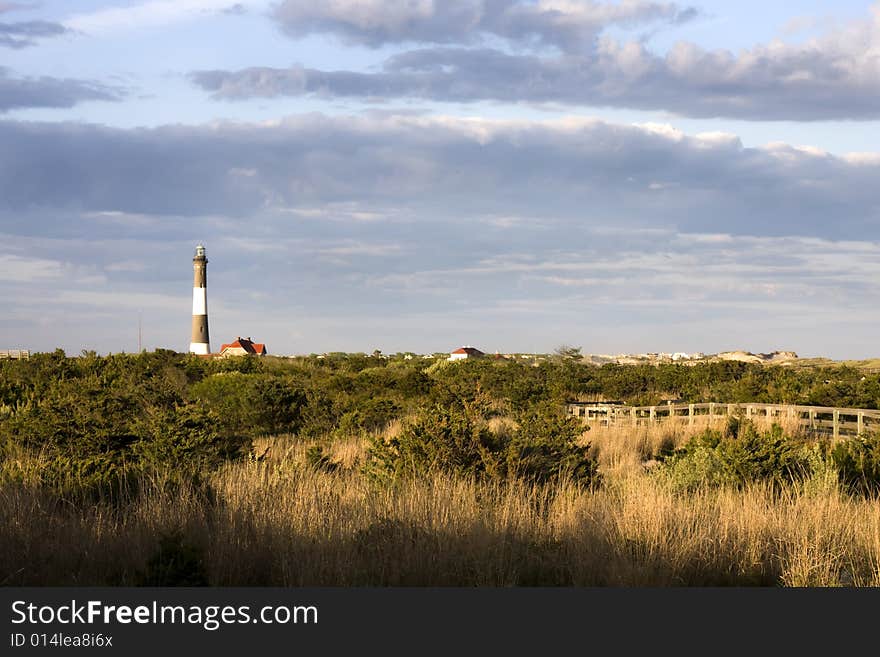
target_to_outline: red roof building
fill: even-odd
[[[219,355],[225,357],[229,356],[250,355],[254,355],[261,356],[266,355],[267,352],[265,344],[253,342],[250,337],[244,338],[239,336],[233,343],[227,344],[222,344]]]
[[[482,351],[470,346],[464,346],[450,353],[448,360],[452,361],[468,359],[479,358],[485,355]]]

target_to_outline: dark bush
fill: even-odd
[[[370,473],[381,475],[418,475],[437,470],[448,471],[466,475],[493,474],[501,466],[498,462],[500,455],[498,440],[487,428],[479,425],[467,412],[451,407],[435,406],[421,412],[417,417],[406,422],[399,435],[387,439],[380,435],[371,438],[368,465]]]
[[[835,445],[830,452],[831,461],[837,470],[840,483],[849,491],[855,494],[876,495],[880,492],[880,435],[875,434],[871,436],[863,436],[845,440]]]
[[[168,467],[191,469],[211,469],[228,460],[240,459],[248,453],[251,443],[249,438],[224,431],[215,413],[199,405],[191,404],[168,410],[161,409],[150,414],[138,427],[142,438],[132,446],[132,452],[141,468],[162,469]]]
[[[245,374],[235,371],[217,373],[205,378],[191,387],[190,394],[196,400],[204,404],[215,413],[219,422],[230,431],[255,437],[259,435],[278,433],[295,433],[300,429],[304,407],[307,402],[306,395],[300,390],[281,379],[269,374]]]
[[[350,433],[371,432],[383,429],[387,424],[401,415],[402,407],[392,400],[380,398],[366,400],[355,409],[342,416],[339,425],[341,431]]]
[[[157,550],[146,563],[144,570],[137,573],[135,585],[158,587],[182,587],[205,586],[209,584],[204,562],[203,550],[187,542],[181,531],[175,531],[161,536]]]
[[[413,419],[405,423],[398,435],[392,437],[374,436],[371,441],[367,466],[367,472],[379,477],[420,475],[437,470],[460,475],[491,479],[514,477],[537,481],[545,481],[562,476],[569,477],[585,484],[597,484],[599,479],[596,463],[588,454],[589,447],[575,443],[583,428],[574,420],[552,412],[533,412],[523,417],[518,425],[492,431],[482,417],[476,414],[474,405],[465,404],[460,406],[434,406],[423,410]]]
[[[577,441],[585,429],[577,419],[566,416],[552,408],[546,408],[541,411],[536,410],[520,417],[518,430],[513,432],[506,447],[507,471],[525,478],[542,481],[561,476],[585,483],[594,484],[599,482],[597,462],[589,456],[589,445],[580,445]]]

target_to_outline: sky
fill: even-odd
[[[202,242],[208,251],[208,309],[212,348],[248,335],[276,354],[371,351],[433,353],[471,344],[485,351],[547,353],[566,343],[595,354],[793,350],[803,357],[868,358],[880,355],[880,2],[850,0],[770,2],[611,0],[0,0],[0,349],[135,352],[141,348],[189,349],[193,251]]]

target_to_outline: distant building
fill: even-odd
[[[222,357],[250,355],[264,356],[267,352],[265,344],[253,342],[250,337],[244,338],[239,336],[233,343],[227,344],[222,344],[219,354]]]
[[[483,357],[485,353],[471,346],[464,346],[450,353],[448,360],[453,361],[471,359]]]

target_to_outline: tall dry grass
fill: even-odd
[[[212,476],[208,485],[177,485],[157,477],[107,498],[64,499],[34,486],[8,483],[0,486],[0,585],[123,585],[143,583],[151,573],[161,536],[177,535],[199,556],[209,584],[298,586],[425,585],[496,586],[525,585],[626,586],[780,585],[797,586],[880,586],[880,506],[877,501],[848,497],[831,482],[810,482],[783,490],[763,485],[679,493],[652,474],[645,462],[661,448],[680,445],[698,428],[684,423],[672,427],[595,429],[585,434],[601,463],[605,484],[592,491],[565,482],[541,487],[520,482],[484,483],[438,474],[389,486],[376,486],[359,473],[366,442],[357,438],[329,443],[326,452],[339,467],[329,472],[307,466],[307,445],[285,436],[262,441],[257,450],[264,460],[232,464]]]

